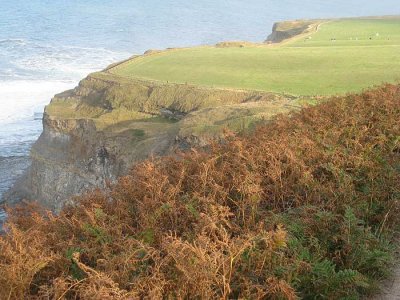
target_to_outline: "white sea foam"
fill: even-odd
[[[9,39],[5,40],[0,40],[0,56],[7,57],[7,61],[0,61],[1,68],[0,71],[0,77],[7,78],[11,75],[20,78],[29,79],[34,78],[62,80],[79,79],[94,71],[105,67],[109,64],[128,57],[129,53],[111,51],[103,48],[82,47],[63,45],[54,45],[32,40],[16,39]]]
[[[41,132],[42,127],[40,118],[44,107],[50,100],[54,94],[72,88],[77,83],[73,80],[69,81],[15,80],[13,81],[0,81],[0,116],[0,157],[27,156],[33,142],[37,139]],[[4,188],[5,183],[0,174],[0,199],[1,197],[1,189]],[[5,164],[9,164],[6,162],[0,163],[0,169],[6,170]],[[10,173],[15,171],[17,170],[10,170]],[[12,166],[19,166],[14,164]]]
[[[32,117],[37,112],[42,112],[44,105],[48,103],[53,95],[55,94],[74,87],[78,81],[90,73],[103,68],[109,64],[127,57],[127,53],[119,52],[115,52],[100,48],[80,47],[61,45],[55,46],[30,40],[20,39],[6,39],[0,41],[0,55],[7,57],[7,61],[0,61],[0,100],[0,123],[7,123]]]
[[[72,88],[76,85],[76,81],[54,81],[32,80],[28,81],[26,80],[17,80],[15,81],[0,81],[0,107],[2,108],[0,111],[0,124],[9,123],[19,120],[24,120],[33,119],[35,113],[43,111],[43,107],[48,103],[53,95],[62,91]]]

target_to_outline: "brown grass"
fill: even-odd
[[[389,233],[395,229],[398,221],[400,186],[400,86],[389,85],[362,94],[333,99],[316,107],[310,107],[289,116],[281,116],[271,123],[260,127],[250,136],[227,134],[225,143],[171,157],[149,160],[134,167],[130,175],[122,178],[107,190],[93,192],[81,197],[75,206],[65,208],[58,216],[43,212],[32,204],[11,210],[6,233],[0,240],[0,299],[7,299],[197,299],[277,299],[358,297],[373,288],[373,281],[381,277],[388,266],[386,241]]]

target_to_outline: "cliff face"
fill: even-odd
[[[57,120],[45,115],[43,122],[44,129],[42,134],[31,150],[32,165],[27,178],[26,185],[28,192],[28,196],[33,199],[40,199],[44,205],[56,210],[60,208],[63,200],[88,188],[96,186],[102,186],[107,179],[114,179],[117,172],[118,165],[114,156],[108,153],[104,145],[105,141],[102,135],[97,132],[93,120]]]
[[[122,135],[109,136],[103,132],[97,130],[93,120],[61,120],[45,115],[43,122],[44,126],[43,133],[33,147],[31,152],[32,164],[24,182],[25,196],[31,199],[37,199],[47,207],[57,211],[69,197],[79,194],[83,191],[97,187],[104,187],[106,183],[114,181],[118,176],[126,173],[134,162],[143,159],[149,154],[164,154],[174,141],[162,134],[156,137],[147,145],[142,145],[133,141],[136,138]],[[143,146],[148,146],[147,151],[143,151]]]
[[[68,199],[89,189],[106,186],[107,182],[113,182],[118,177],[127,173],[132,165],[148,157],[167,154],[177,148],[187,149],[193,146],[204,146],[212,139],[221,137],[223,129],[227,127],[237,131],[251,127],[255,122],[292,109],[291,97],[262,92],[240,91],[202,88],[188,85],[166,84],[120,78],[105,71],[91,75],[80,83],[78,87],[55,96],[50,105],[46,107],[43,122],[43,132],[31,151],[32,164],[24,177],[20,179],[5,197],[6,201],[14,202],[22,198],[33,200],[37,200],[52,210],[58,211]]]
[[[313,21],[292,21],[278,22],[273,25],[272,32],[267,38],[266,43],[279,43],[283,41],[287,40],[300,35],[310,33],[318,27],[318,24],[322,21],[316,22],[318,21]]]

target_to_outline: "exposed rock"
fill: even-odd
[[[318,24],[314,21],[287,21],[285,22],[278,22],[273,25],[272,32],[267,38],[266,43],[279,43],[285,40],[295,37],[295,36],[311,32]]]
[[[161,108],[163,109],[160,109],[160,115],[163,117],[173,120],[180,120],[184,118],[186,114],[179,111],[173,111],[165,108]]]
[[[77,195],[86,190],[98,187],[105,187],[107,183],[115,181],[117,177],[126,173],[134,162],[142,160],[149,155],[159,155],[167,152],[173,145],[173,138],[168,136],[168,131],[155,137],[150,141],[139,141],[135,142],[135,137],[128,134],[118,134],[112,135],[96,130],[93,120],[58,120],[45,115],[43,120],[44,128],[43,133],[33,147],[31,153],[32,164],[26,175],[6,196],[9,200],[16,200],[23,198],[39,200],[45,206],[56,211],[60,210],[66,200],[72,196]]]
[[[256,46],[257,44],[249,42],[243,41],[226,41],[224,42],[220,42],[215,45],[218,48],[227,48],[236,47],[240,48],[252,46]]]
[[[158,53],[162,52],[162,50],[148,49],[150,50],[146,50],[144,53],[144,55],[149,55]]]

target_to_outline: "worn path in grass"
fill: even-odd
[[[396,254],[397,256],[397,263],[393,270],[391,271],[393,272],[392,276],[381,285],[381,292],[377,295],[371,298],[370,300],[400,300],[400,249],[399,247]],[[398,240],[397,243],[400,244],[400,240]]]
[[[393,279],[387,282],[382,288],[382,293],[374,299],[377,300],[393,300],[400,299],[400,266],[398,266],[395,271],[395,273]]]

